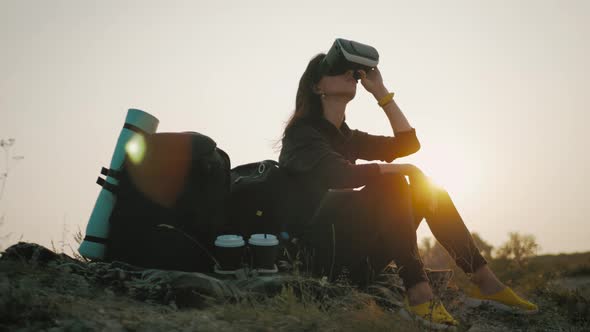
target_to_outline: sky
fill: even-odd
[[[67,242],[75,248],[73,233],[84,230],[100,189],[95,181],[102,166],[108,166],[128,108],[139,108],[159,118],[158,132],[196,131],[212,138],[231,158],[231,167],[265,159],[278,159],[279,151],[273,145],[294,110],[298,81],[312,56],[326,52],[338,37],[374,46],[380,54],[379,66],[385,86],[395,93],[395,101],[416,131],[422,147],[417,153],[397,160],[393,163],[413,163],[449,192],[467,227],[495,246],[503,244],[511,231],[534,235],[541,248],[539,253],[562,253],[590,251],[590,199],[590,161],[586,128],[590,118],[587,99],[590,82],[590,2],[581,0],[471,1],[292,1],[279,4],[275,1],[58,1],[0,0],[0,139],[15,138],[10,156],[24,156],[22,160],[9,159],[9,173],[0,202],[0,216],[4,215],[0,236],[10,234],[3,247],[21,240],[64,249]],[[372,95],[358,83],[356,96],[346,107],[346,120],[349,127],[378,135],[394,135],[387,118]],[[418,230],[418,237],[431,236],[425,220]],[[8,166],[1,155],[0,174]]]

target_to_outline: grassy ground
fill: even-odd
[[[360,331],[391,330],[392,325],[400,331],[418,331],[411,322],[401,321],[398,317],[378,306],[373,299],[353,290],[349,294],[324,304],[311,294],[302,294],[287,286],[277,295],[265,298],[255,297],[224,303],[213,301],[203,309],[189,308],[179,308],[173,303],[166,305],[133,299],[129,294],[120,294],[111,287],[92,283],[82,276],[50,266],[41,267],[18,261],[0,261],[0,330],[21,329],[35,331],[43,329],[65,330],[155,330],[244,331]]]
[[[248,297],[235,301],[212,300],[200,308],[180,307],[173,302],[163,303],[146,299],[141,300],[113,284],[100,283],[69,268],[53,264],[40,264],[34,261],[0,259],[0,331],[39,331],[77,331],[92,330],[115,331],[342,331],[422,331],[418,325],[404,320],[393,310],[381,304],[376,297],[350,287],[343,295],[318,298],[317,293],[287,286],[275,295],[267,297]],[[527,270],[508,269],[498,274],[513,277],[510,282],[516,290],[539,305],[542,313],[532,316],[521,316],[497,312],[490,308],[468,309],[462,305],[463,280],[458,272],[448,287],[439,293],[448,309],[461,323],[460,331],[590,331],[588,290],[590,275],[586,269],[584,260],[567,266],[564,270],[556,271],[552,268],[556,261],[569,261],[571,257],[564,256],[548,262],[540,258],[536,266],[532,261]]]

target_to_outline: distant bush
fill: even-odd
[[[522,235],[517,232],[511,232],[509,235],[509,240],[502,245],[496,252],[496,258],[500,259],[509,260],[511,261],[519,267],[525,267],[531,258],[537,255],[539,248],[540,248],[536,241],[534,235],[526,234]]]
[[[421,243],[419,246],[419,251],[424,262],[428,267],[435,268],[445,268],[450,267],[453,263],[451,257],[443,246],[435,239],[427,238],[423,238]],[[480,237],[478,233],[471,233],[473,239],[476,245],[479,249],[483,257],[488,261],[492,260],[492,251],[494,247]]]
[[[523,235],[517,232],[513,232],[509,234],[509,239],[496,250],[477,233],[472,233],[473,239],[480,252],[496,275],[504,282],[510,285],[519,285],[526,289],[533,289],[552,276],[546,265],[539,262],[533,264],[532,260],[536,255],[539,247],[533,235]],[[459,268],[445,249],[436,239],[428,238],[424,238],[419,246],[419,251],[425,266],[426,267],[437,269],[444,269],[448,268],[454,271],[453,282],[460,287],[464,287],[470,284],[469,277]]]
[[[482,255],[485,259],[489,261],[493,259],[492,256],[492,252],[494,248],[492,245],[482,239],[478,233],[472,232],[474,233],[471,233],[473,239],[476,245],[479,249]]]
[[[585,264],[583,265],[575,267],[565,271],[563,276],[572,277],[590,276],[590,264]]]
[[[426,267],[437,269],[448,268],[452,263],[451,257],[449,256],[447,252],[441,244],[435,239],[427,238],[423,238],[421,244],[419,247],[419,251],[422,259]]]

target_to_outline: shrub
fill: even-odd
[[[497,258],[502,259],[510,260],[519,267],[525,267],[531,258],[535,256],[540,248],[536,241],[534,235],[526,234],[522,235],[517,232],[511,232],[509,235],[509,240],[498,249],[496,254]]]

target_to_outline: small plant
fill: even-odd
[[[11,158],[10,151],[11,147],[15,144],[15,138],[9,138],[7,139],[0,139],[0,146],[4,151],[5,160],[4,165],[4,169],[0,169],[0,201],[2,200],[7,180],[11,167],[11,161],[15,162],[24,158],[23,156],[12,156]],[[3,243],[8,240],[12,233],[9,233],[4,235],[0,235],[0,251],[4,250],[3,249]],[[5,215],[0,216],[0,227],[4,225],[5,221]]]
[[[11,161],[16,162],[25,158],[22,156],[10,156],[11,151],[10,150],[16,141],[13,137],[8,139],[0,139],[0,146],[4,151],[5,158],[4,169],[0,171],[0,200],[2,199],[8,176],[11,169]]]
[[[0,236],[0,252],[4,250],[3,245],[3,243],[9,239],[12,233],[7,233],[9,234],[1,235]],[[5,216],[3,215],[1,216],[0,217],[0,229],[4,224]]]
[[[78,247],[79,246],[80,246],[84,238],[84,236],[79,226],[78,227],[77,232],[73,234],[73,238]],[[91,261],[84,257],[82,256],[68,244],[74,258],[81,261],[87,262]]]

